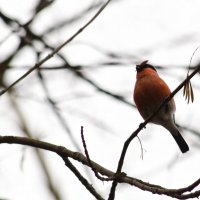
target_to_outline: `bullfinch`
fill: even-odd
[[[171,93],[171,92],[168,86],[159,76],[156,70],[152,65],[148,64],[147,60],[136,66],[136,72],[137,70],[136,81],[133,96],[137,109],[145,121],[158,107]],[[159,112],[155,115],[151,121],[151,123],[157,124],[162,126],[168,130],[171,134],[175,140],[182,153],[188,152],[189,148],[186,142],[180,133],[175,123],[174,117],[175,109],[176,109],[174,100],[173,98],[163,106]]]

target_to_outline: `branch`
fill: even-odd
[[[132,103],[128,102],[123,96],[116,94],[113,93],[103,88],[95,82],[87,77],[83,72],[80,72],[80,69],[83,69],[83,66],[77,65],[76,66],[70,65],[63,55],[59,52],[58,51],[57,55],[64,63],[64,65],[56,67],[47,68],[43,67],[38,67],[39,70],[48,69],[68,69],[72,71],[75,75],[85,81],[90,85],[92,86],[100,92],[107,95],[132,107],[135,107]],[[8,65],[4,63],[6,62],[7,64],[9,60],[10,63],[10,61],[16,53],[20,49],[26,45],[30,45],[35,46],[31,43],[35,40],[41,42],[44,46],[46,48],[52,51],[54,51],[55,48],[45,42],[44,36],[35,34],[30,28],[29,26],[20,24],[16,19],[8,18],[7,16],[0,12],[0,16],[2,15],[6,20],[7,24],[13,24],[10,22],[15,22],[21,28],[23,28],[23,30],[26,34],[26,38],[21,38],[21,43],[22,43],[12,55],[10,58],[2,63],[2,66],[7,66],[7,67],[6,69],[10,69],[14,67],[12,66]],[[120,57],[119,55],[115,53],[109,52],[109,56],[114,57]],[[108,63],[103,63],[106,64],[117,64],[115,63],[110,62]],[[128,56],[129,59],[133,59],[133,57]],[[84,66],[85,69],[88,66]],[[124,57],[123,55],[122,58]],[[99,64],[94,64],[97,65]],[[1,91],[0,94],[1,96]]]
[[[16,80],[10,85],[4,89],[0,92],[0,96],[1,96],[14,86],[25,78],[31,73],[35,70],[37,69],[43,64],[51,58],[57,53],[66,45],[69,43],[83,31],[96,19],[105,8],[111,1],[112,0],[107,0],[107,1],[97,12],[87,23],[83,26],[74,34],[67,40],[62,44],[55,49],[43,59],[35,64],[32,68],[31,68],[19,78]]]
[[[158,185],[147,183],[138,179],[134,178],[125,175],[123,176],[116,176],[116,181],[120,183],[126,183],[134,186],[141,189],[141,190],[148,191],[154,194],[164,194],[164,195],[180,199],[187,199],[191,198],[198,197],[200,196],[200,190],[194,191],[196,192],[190,192],[194,189],[199,185],[200,185],[200,179],[199,179],[190,185],[184,188],[176,189],[169,189],[162,187]],[[11,144],[18,144],[25,145],[53,152],[57,154],[64,160],[66,165],[68,166],[70,165],[66,159],[67,158],[69,157],[77,161],[81,162],[81,163],[90,167],[88,160],[83,154],[76,152],[74,152],[62,146],[59,146],[45,142],[29,138],[24,137],[10,136],[0,136],[0,144],[6,143]],[[115,173],[103,167],[91,160],[92,166],[94,166],[97,171],[103,175],[108,177],[112,177],[115,176]],[[79,178],[81,177],[76,176]],[[74,170],[73,173],[75,173]]]
[[[70,161],[68,158],[69,157],[63,157],[63,159],[65,163],[65,164],[76,176],[82,184],[86,187],[89,192],[95,196],[97,200],[104,200],[96,191],[92,185],[90,184],[89,183],[80,173]]]
[[[80,150],[80,148],[76,141],[68,124],[66,121],[66,120],[59,111],[56,104],[57,104],[51,97],[47,86],[45,80],[44,82],[44,78],[41,72],[38,69],[37,74],[38,72],[38,77],[40,81],[45,94],[47,100],[51,107],[53,112],[57,118],[59,122],[64,129],[68,135],[73,144],[76,148],[79,152]]]
[[[194,76],[198,71],[199,73],[200,67],[200,63],[199,63],[194,71],[188,76],[187,77],[172,93],[163,101],[160,105],[145,121],[139,125],[138,129],[135,130],[125,142],[123,147],[121,155],[119,160],[117,169],[116,174],[120,174],[121,172],[125,157],[128,147],[131,142],[138,134],[144,127],[145,129],[146,124],[150,122],[154,116],[158,113],[163,106],[172,99],[175,94]],[[115,196],[115,192],[117,185],[117,180],[114,180],[112,184],[112,185],[109,196],[108,200],[114,200]]]
[[[50,174],[50,173],[48,169],[48,166],[45,161],[40,150],[39,152],[39,149],[35,148],[34,151],[37,158],[41,166],[41,168],[46,178],[47,183],[47,187],[48,187],[50,193],[51,193],[55,200],[62,200],[61,195],[58,190],[55,184],[54,185]],[[8,91],[10,103],[12,104],[12,110],[15,111],[16,114],[20,124],[20,128],[22,131],[26,136],[27,137],[31,138],[33,137],[32,134],[27,125],[26,119],[21,111],[19,106],[16,100],[13,95],[14,91],[14,89],[13,89],[9,91]],[[23,160],[24,158],[22,156],[21,165],[23,165]]]
[[[89,154],[89,151],[88,153],[86,142],[84,136],[83,130],[83,126],[81,126],[81,137],[85,153],[85,155],[87,159],[89,165],[97,178],[102,181],[110,181],[114,179],[114,177],[106,178],[99,175],[97,170],[96,169],[92,164]]]
[[[82,20],[82,18],[90,12],[102,5],[102,2],[92,2],[92,4],[82,10],[77,14],[73,14],[73,16],[69,18],[65,19],[61,20],[63,21],[58,22],[53,26],[49,28],[46,29],[43,33],[43,35],[50,34],[55,31],[59,31],[57,30],[64,28],[67,24],[68,26],[72,24],[73,25],[75,23],[79,23],[76,21],[81,20]]]

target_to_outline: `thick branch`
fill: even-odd
[[[163,194],[172,197],[180,199],[187,199],[191,198],[198,197],[200,196],[200,190],[194,191],[196,192],[190,192],[194,189],[200,184],[200,179],[199,179],[190,185],[184,188],[176,189],[170,189],[164,188],[160,186],[144,182],[140,180],[131,177],[125,176],[116,176],[116,181],[120,183],[126,183],[132,185],[141,189],[142,190],[151,192],[154,194]],[[25,145],[38,148],[56,153],[57,154],[65,161],[66,158],[69,157],[77,161],[81,162],[81,163],[90,167],[88,160],[83,154],[76,152],[71,151],[63,146],[59,146],[45,142],[29,138],[13,136],[0,136],[0,144],[6,143],[11,144],[18,144]],[[116,174],[115,173],[101,166],[93,161],[91,161],[92,164],[98,172],[105,176],[112,177]],[[185,194],[183,193],[188,192]]]

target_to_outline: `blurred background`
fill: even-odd
[[[190,1],[130,0],[113,0],[93,23],[71,42],[62,49],[52,58],[43,64],[40,69],[33,72],[13,88],[0,97],[0,134],[30,137],[58,145],[62,145],[71,150],[84,153],[80,133],[80,127],[84,125],[84,134],[91,159],[110,170],[115,171],[124,142],[143,120],[136,109],[132,99],[132,95],[136,76],[135,65],[145,60],[157,67],[158,73],[169,85],[172,91],[186,78],[187,71],[192,54],[200,44],[199,1],[195,0]],[[46,56],[59,45],[65,41],[89,20],[106,1],[96,0],[75,0],[71,1],[59,0],[0,0],[0,85],[2,90],[22,75],[37,62]],[[178,188],[185,187],[199,178],[200,158],[200,133],[199,114],[200,98],[199,73],[192,80],[195,96],[194,103],[187,104],[183,96],[182,90],[175,96],[176,106],[176,121],[179,126],[184,137],[190,147],[190,152],[182,154],[171,136],[165,129],[159,126],[148,124],[146,128],[139,133],[143,151],[137,138],[132,141],[126,156],[123,170],[127,175],[158,185],[168,188]],[[27,146],[0,144],[0,199],[33,200],[95,199],[64,164],[58,156],[50,152],[38,150]],[[170,197],[155,195],[126,184],[120,184],[117,189],[116,200],[124,199],[129,200],[135,198],[139,200],[154,199],[164,200]],[[80,171],[104,198],[108,197],[111,183],[98,181],[91,170],[76,161],[71,160]],[[197,51],[192,60],[191,66],[194,67],[199,61],[200,50]]]

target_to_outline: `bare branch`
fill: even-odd
[[[61,125],[64,129],[68,135],[73,144],[76,148],[79,152],[80,150],[80,148],[73,136],[72,132],[69,126],[66,121],[66,120],[59,111],[56,105],[56,102],[52,99],[50,95],[45,81],[44,82],[44,78],[41,72],[38,69],[37,73],[38,71],[38,76],[40,80],[42,86],[45,93],[46,98],[51,107],[53,112],[59,121]]]
[[[49,187],[49,190],[53,196],[55,200],[61,200],[61,195],[53,183],[50,173],[48,169],[48,166],[45,161],[43,157],[42,156],[41,151],[38,151],[40,150],[36,148],[35,151],[34,151],[39,162],[42,170],[46,178],[48,189]],[[13,108],[15,111],[18,117],[20,123],[20,127],[23,132],[27,137],[32,138],[32,136],[31,132],[30,132],[26,122],[25,118],[22,113],[19,106],[18,105],[16,100],[13,96],[12,94],[14,91],[14,89],[13,88],[10,92],[9,90],[7,94],[9,94],[10,100],[12,104]],[[22,154],[21,167],[22,167],[24,160],[24,153]]]
[[[147,183],[138,179],[127,176],[125,174],[122,176],[116,176],[115,175],[115,173],[101,166],[93,161],[91,161],[92,164],[98,172],[105,176],[112,177],[115,176],[116,180],[117,182],[122,183],[126,183],[132,185],[141,189],[141,190],[148,191],[154,194],[161,194],[175,198],[180,199],[187,199],[191,198],[198,197],[200,196],[200,190],[199,190],[192,192],[191,191],[195,189],[199,184],[200,186],[200,179],[199,179],[190,185],[184,188],[176,189],[169,189],[162,187],[158,185]],[[38,148],[56,153],[57,154],[64,160],[67,167],[69,163],[66,163],[66,158],[70,157],[71,158],[82,163],[82,164],[86,165],[90,167],[88,160],[83,154],[76,152],[74,152],[62,146],[59,146],[45,142],[29,138],[13,136],[0,136],[0,144],[6,143],[11,144],[18,144],[25,145]]]
[[[108,0],[97,12],[87,23],[83,26],[74,34],[67,40],[55,49],[43,59],[35,64],[32,68],[31,68],[19,78],[16,80],[10,85],[4,89],[0,92],[0,96],[7,92],[10,89],[25,78],[31,73],[35,70],[37,69],[48,60],[54,56],[57,53],[65,46],[69,43],[83,31],[95,20],[104,9],[111,1],[112,0]]]
[[[96,169],[92,164],[91,160],[90,159],[89,153],[87,149],[86,142],[84,136],[83,130],[83,126],[81,126],[81,137],[85,153],[86,157],[88,161],[89,166],[90,166],[96,177],[102,181],[110,181],[114,179],[114,177],[112,177],[106,178],[99,175],[97,170]]]
[[[76,168],[70,161],[68,158],[69,157],[63,157],[63,159],[65,163],[65,164],[76,176],[79,180],[86,188],[89,192],[95,196],[97,200],[104,200],[96,191],[92,185],[90,184],[89,183],[80,173]]]

